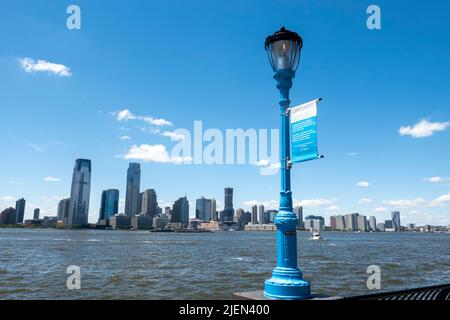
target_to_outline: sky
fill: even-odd
[[[217,199],[219,210],[223,205],[224,187],[234,187],[234,207],[249,210],[252,204],[265,204],[266,208],[276,208],[279,197],[279,175],[260,175],[260,167],[250,164],[234,165],[194,164],[172,157],[170,152],[182,139],[174,130],[185,129],[193,133],[195,121],[202,121],[203,129],[276,129],[279,125],[278,94],[264,48],[264,38],[283,26],[300,34],[304,42],[300,63],[291,92],[292,106],[321,97],[318,112],[318,140],[323,159],[293,165],[292,178],[294,205],[303,205],[305,214],[323,215],[327,222],[330,215],[356,212],[382,220],[389,219],[391,210],[400,210],[402,223],[450,225],[450,25],[448,1],[292,1],[288,0],[236,1],[17,1],[1,0],[0,5],[0,106],[1,115],[0,210],[12,205],[18,197],[27,199],[25,218],[31,218],[34,207],[41,207],[41,215],[56,215],[58,200],[69,196],[73,166],[77,158],[91,158],[93,167],[89,222],[96,223],[102,189],[119,188],[122,209],[128,162],[141,162],[141,189],[155,188],[161,208],[170,205],[181,196],[188,195],[193,215],[195,199],[203,196]],[[381,10],[381,29],[368,30],[366,8],[375,3]],[[66,8],[73,4],[81,9],[81,29],[68,29]]]

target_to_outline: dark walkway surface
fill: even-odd
[[[390,292],[380,293],[369,295],[364,295],[344,298],[344,299],[355,300],[442,300],[450,300],[450,284],[444,284],[446,285],[441,285],[426,287],[396,291]]]

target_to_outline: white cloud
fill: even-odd
[[[124,110],[117,111],[112,113],[112,114],[117,115],[116,119],[121,122],[123,121],[134,120],[138,120],[143,121],[150,125],[159,126],[171,126],[174,124],[169,121],[164,119],[157,119],[150,116],[138,116],[134,115],[131,111],[127,109],[122,109]]]
[[[120,139],[124,141],[132,139],[132,137],[128,136],[124,135],[126,136],[121,136]]]
[[[384,204],[394,207],[400,208],[417,207],[423,207],[428,205],[428,202],[423,198],[416,198],[414,199],[410,199],[390,200],[384,200],[383,203]]]
[[[5,202],[9,202],[7,203],[14,202],[18,199],[16,197],[12,196],[0,196],[0,201]]]
[[[446,129],[446,128],[450,126],[450,122],[430,122],[425,119],[419,122],[413,126],[408,126],[404,127],[402,126],[399,130],[400,135],[409,135],[415,138],[420,138],[432,136],[436,132],[442,131]]]
[[[357,183],[356,186],[365,188],[370,186],[370,183],[366,181],[361,181]]]
[[[431,205],[436,206],[440,206],[450,202],[450,192],[437,198],[432,201]]]
[[[35,151],[42,152],[45,150],[40,146],[36,144],[29,144],[28,146],[35,150]]]
[[[430,177],[426,179],[425,180],[431,183],[444,183],[449,182],[450,179],[445,177],[435,176],[431,177]]]
[[[330,206],[325,209],[328,211],[335,211],[339,210],[339,207],[337,206]]]
[[[372,199],[368,198],[363,198],[359,200],[358,203],[360,204],[364,204],[371,203],[372,201]]]
[[[376,212],[387,212],[388,210],[386,208],[382,207],[376,207],[378,208],[374,208],[373,211]]]
[[[360,154],[357,152],[348,152],[347,155],[350,156],[355,156]]]
[[[50,73],[59,76],[64,77],[68,77],[72,75],[70,68],[64,65],[60,64],[53,63],[43,60],[38,60],[36,61],[30,58],[25,58],[21,59],[18,59],[22,69],[27,73],[44,72]]]
[[[185,139],[186,137],[182,134],[177,133],[173,131],[164,131],[161,135],[166,137],[170,137],[172,141],[181,141]]]
[[[45,177],[44,180],[44,181],[49,182],[56,182],[60,181],[60,179],[55,177],[47,176],[49,177]]]
[[[169,155],[167,150],[165,146],[160,144],[154,145],[143,144],[139,146],[135,145],[132,145],[128,152],[124,157],[124,159],[131,160],[140,160],[148,162],[171,163],[179,164],[184,163],[192,163],[192,157],[173,157]]]
[[[245,201],[242,203],[246,206],[251,207],[255,205],[259,205],[260,204],[259,201],[255,200],[248,200],[250,201]]]

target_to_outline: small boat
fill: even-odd
[[[313,240],[320,240],[324,239],[322,235],[321,235],[319,231],[313,231],[310,239]]]

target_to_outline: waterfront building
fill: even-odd
[[[66,223],[69,215],[70,199],[71,198],[66,198],[59,201],[57,211],[57,217],[58,221],[62,221]]]
[[[370,231],[374,231],[373,232],[377,231],[377,225],[376,218],[374,216],[370,216],[369,221],[369,227]]]
[[[377,231],[383,232],[385,231],[385,227],[384,223],[377,223],[376,227]]]
[[[357,230],[364,232],[367,231],[367,220],[366,216],[362,215],[358,215],[357,218]]]
[[[115,189],[110,189],[102,191],[101,198],[101,203],[99,213],[99,220],[109,219],[113,216],[118,213],[119,197],[119,190]]]
[[[353,214],[349,214],[345,215],[345,230],[348,231],[357,231],[358,229],[358,222],[357,224],[359,213],[351,213]]]
[[[55,227],[58,221],[58,218],[55,216],[44,216],[43,220],[42,218],[42,223],[41,225],[45,227]]]
[[[79,227],[88,225],[88,224],[90,193],[91,183],[91,161],[87,159],[77,159],[74,166],[71,188],[71,193],[69,207],[69,212],[67,220],[67,227]]]
[[[265,210],[264,205],[260,204],[262,205],[259,205],[259,219],[258,217],[259,224],[264,224],[264,214]]]
[[[412,231],[416,229],[414,228],[416,228],[414,223],[409,223],[407,226],[408,230]]]
[[[110,218],[109,221],[109,226],[114,229],[130,229],[131,223],[131,219],[127,214],[121,213],[122,214],[117,214]]]
[[[214,221],[218,221],[219,219],[217,209],[217,203],[215,198],[213,198],[212,201],[212,220]]]
[[[399,232],[401,230],[400,217],[400,212],[398,211],[393,211],[392,213],[391,211],[392,228],[394,228],[396,232]]]
[[[126,192],[125,203],[125,214],[131,217],[140,213],[141,207],[139,206],[140,202],[140,185],[141,171],[139,163],[130,163],[127,172]]]
[[[330,216],[330,228],[331,230],[335,230],[337,229],[336,226],[336,216]]]
[[[335,215],[336,224],[336,228],[333,230],[341,231],[345,231],[346,229],[345,221],[345,217],[341,215],[337,215],[336,217]]]
[[[298,224],[297,228],[300,229],[304,229],[303,214],[303,210],[302,206],[298,206],[294,208],[294,212],[296,215],[298,220]]]
[[[213,214],[212,205],[212,201],[213,200],[202,197],[202,198],[196,200],[196,219],[202,220],[204,222],[211,221],[212,219]]]
[[[226,188],[224,189],[225,193],[224,200],[225,200],[223,213],[223,217],[222,218],[224,223],[231,224],[234,222],[234,218],[233,197],[233,188]]]
[[[156,230],[166,230],[170,222],[169,217],[168,215],[164,214],[160,214],[153,218],[153,222],[152,223],[155,231]]]
[[[140,215],[136,215],[131,218],[131,227],[135,229],[150,229],[152,226],[152,220],[153,220],[150,216],[143,214],[138,214]]]
[[[265,219],[265,223],[267,224],[274,223],[274,221],[275,215],[279,212],[276,210],[268,210],[264,213],[268,216]]]
[[[16,201],[15,214],[16,212],[16,223],[18,223],[22,224],[24,220],[24,216],[25,210],[26,200],[22,198]]]
[[[208,222],[202,222],[199,226],[198,228],[201,229],[211,231],[219,231],[223,229],[218,221],[210,221]]]
[[[258,224],[258,218],[257,205],[253,205],[251,208],[251,223],[254,224]]]
[[[392,220],[385,220],[384,225],[386,230],[387,229],[393,229],[394,227],[393,228],[393,224]]]
[[[16,224],[16,212],[14,208],[10,207],[1,212],[0,215],[0,225],[11,225]]]
[[[246,223],[245,222],[245,211],[241,208],[240,208],[236,210],[236,221],[235,221],[238,226],[240,230],[243,229]]]
[[[304,220],[305,228],[305,229],[312,230],[322,230],[322,229],[324,225],[324,219],[322,216],[308,215],[310,216],[306,216]]]
[[[141,205],[140,214],[148,216],[152,219],[151,220],[158,215],[158,208],[157,195],[155,190],[153,189],[146,189],[142,194],[142,201]]]
[[[244,229],[246,231],[276,231],[277,229],[275,224],[247,224]]]
[[[39,220],[40,213],[40,209],[38,208],[36,208],[34,209],[33,220]]]
[[[179,223],[181,228],[185,228],[188,226],[189,222],[189,203],[187,199],[187,197],[183,197],[181,198],[180,198],[174,203],[172,211],[171,223],[175,223],[177,224]]]

